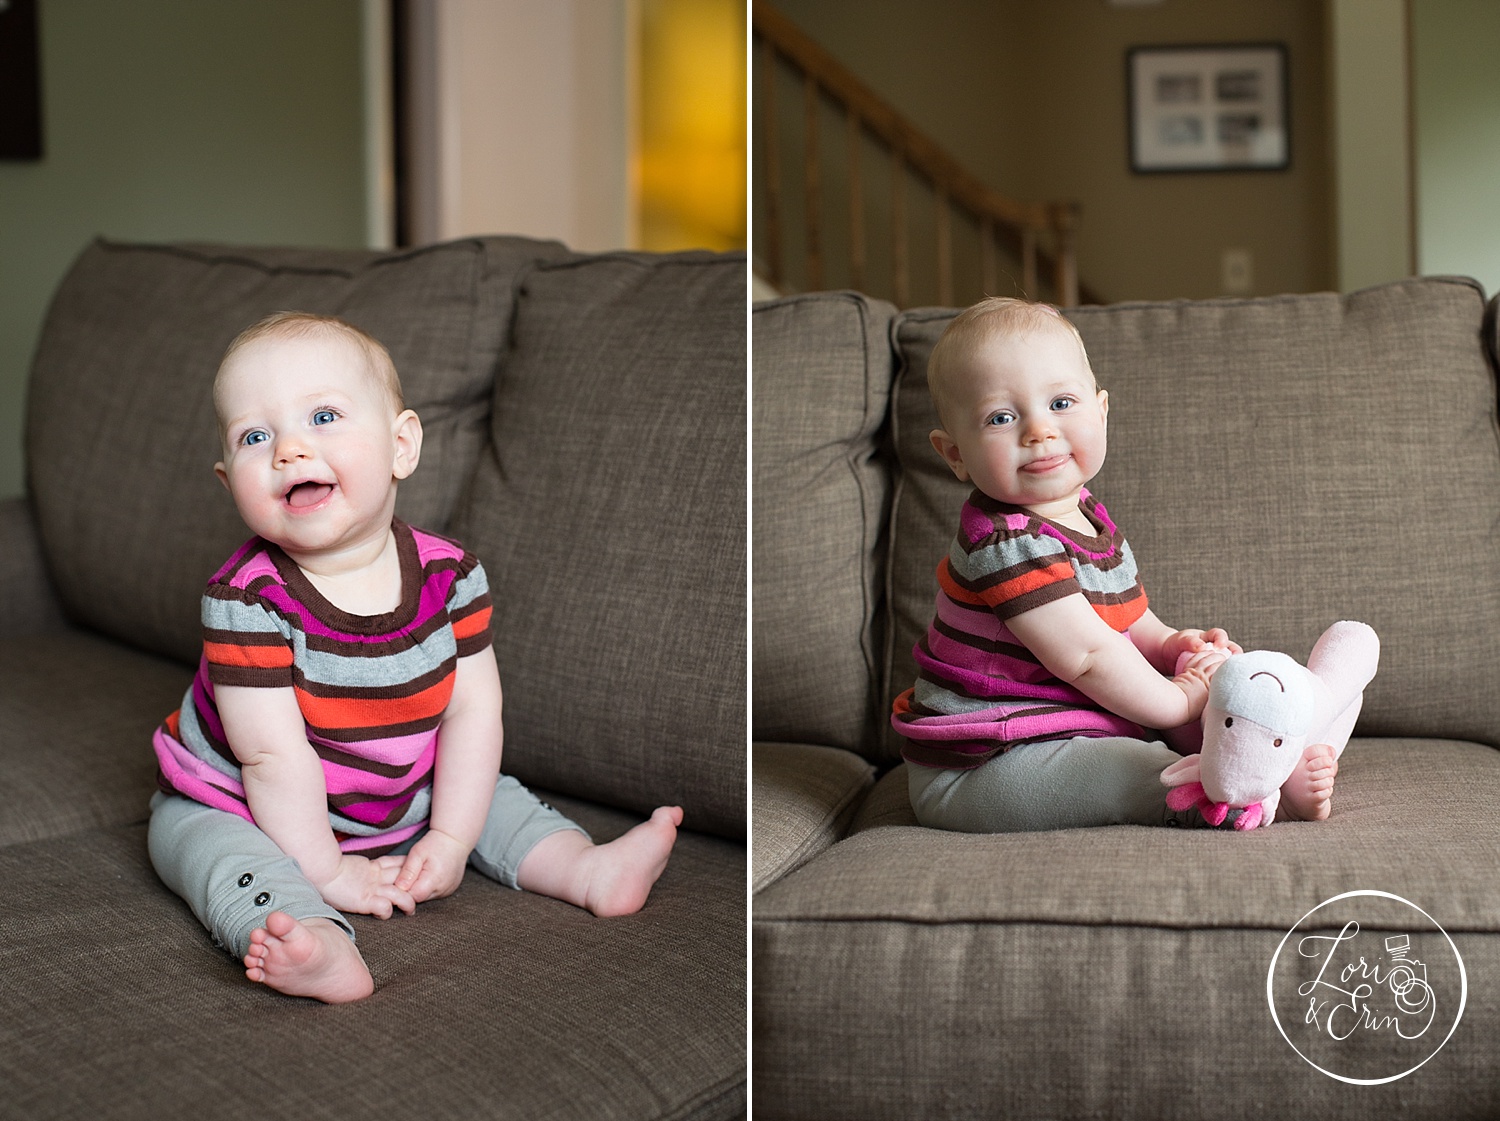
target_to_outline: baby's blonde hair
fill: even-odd
[[[365,362],[367,373],[379,383],[389,398],[395,415],[405,410],[404,396],[396,368],[386,348],[378,340],[354,325],[336,317],[301,311],[280,311],[268,315],[240,333],[229,345],[219,365],[214,384],[214,402],[221,429],[224,421],[220,397],[220,387],[224,372],[237,354],[249,346],[264,339],[294,339],[325,335],[337,336],[358,348]]]
[[[981,347],[995,337],[1014,337],[1037,331],[1062,328],[1072,335],[1079,347],[1086,367],[1092,372],[1083,340],[1075,325],[1051,305],[1009,297],[989,297],[967,308],[952,320],[937,342],[928,363],[928,387],[939,415],[945,425],[948,413],[951,377],[958,371],[969,367]]]

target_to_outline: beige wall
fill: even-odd
[[[26,379],[48,300],[71,262],[93,238],[358,246],[367,240],[362,18],[366,10],[348,0],[258,0],[254,3],[204,3],[200,0],[132,0],[128,3],[73,2],[39,4],[45,157],[39,162],[0,162],[0,497],[23,491],[22,436]]]
[[[1220,296],[1224,250],[1248,250],[1253,260],[1253,294],[1325,289],[1333,284],[1324,0],[1168,0],[1150,7],[1112,7],[1103,0],[1002,0],[981,6],[964,0],[777,0],[777,7],[989,184],[1027,199],[1075,198],[1084,205],[1078,255],[1083,279],[1108,300]],[[1285,42],[1290,55],[1291,166],[1287,171],[1137,175],[1128,170],[1125,53],[1130,46],[1251,41]]]

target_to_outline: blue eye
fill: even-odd
[[[987,425],[998,427],[1003,426],[1011,422],[1014,418],[1013,414],[1006,412],[1000,412],[990,417],[986,422]]]
[[[244,435],[242,439],[242,444],[246,446],[254,446],[269,440],[269,434],[262,430],[252,430]]]
[[[1060,397],[1052,402],[1050,407],[1052,411],[1059,412],[1068,410],[1075,403],[1073,399],[1068,397]]]
[[[315,412],[312,417],[312,423],[315,425],[323,425],[331,423],[336,419],[336,415],[332,410],[326,409],[322,409]]]

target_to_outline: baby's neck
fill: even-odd
[[[1084,513],[1077,498],[1025,507],[1030,513],[1084,534],[1093,535],[1099,531]]]
[[[384,535],[339,553],[314,557],[292,557],[312,585],[336,608],[353,615],[370,616],[386,614],[396,609],[401,600],[402,582],[399,551],[394,532],[387,528]]]

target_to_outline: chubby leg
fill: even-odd
[[[331,1002],[360,998],[350,994],[370,984],[369,974],[353,943],[353,931],[346,918],[329,906],[292,860],[260,830],[242,818],[177,796],[159,793],[153,797],[148,842],[152,863],[163,882],[184,900],[219,945],[245,964],[248,978],[292,995],[309,996]],[[328,948],[310,954],[298,931],[312,931]],[[333,944],[329,936],[336,933],[342,944]]]
[[[1276,815],[1276,820],[1322,821],[1327,819],[1331,811],[1331,799],[1338,770],[1338,754],[1333,746],[1318,742],[1307,747],[1288,780],[1281,786],[1281,799]]]
[[[1120,738],[1077,738],[1019,745],[971,770],[938,770],[907,764],[910,797],[918,820],[926,826],[969,832],[1027,832],[1128,823],[1151,825],[1202,825],[1201,815],[1192,809],[1175,814],[1167,809],[1160,773],[1181,757],[1163,743]]]
[[[679,807],[659,807],[650,818],[611,842],[596,846],[581,827],[539,800],[512,777],[500,776],[484,831],[470,858],[470,864],[489,877],[507,885],[567,901],[603,917],[639,911],[667,863],[683,815]]]

